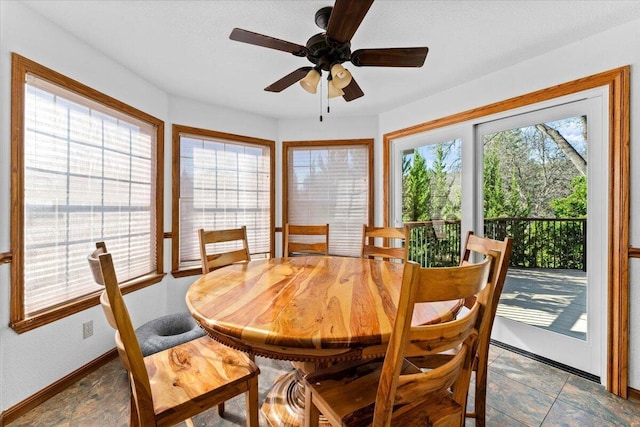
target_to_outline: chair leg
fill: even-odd
[[[249,379],[249,390],[245,393],[246,397],[246,405],[247,427],[259,427],[258,400],[258,381],[257,377]]]
[[[130,427],[140,427],[140,423],[136,407],[136,405],[133,393],[130,386],[130,421],[129,423]]]
[[[317,407],[313,404],[312,399],[312,393],[310,388],[306,386],[305,393],[305,427],[319,427],[319,419],[320,413]]]
[[[485,427],[486,405],[487,372],[487,367],[480,363],[476,372],[476,377],[474,409],[475,415],[475,423],[476,427]]]

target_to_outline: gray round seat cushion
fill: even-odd
[[[150,321],[141,326],[135,331],[143,356],[147,356],[167,349],[203,336],[206,334],[197,324],[189,312],[183,312],[164,316]]]

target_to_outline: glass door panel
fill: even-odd
[[[514,241],[510,266],[498,308],[493,338],[595,375],[600,373],[600,310],[598,306],[606,279],[601,277],[606,268],[602,242],[588,233],[587,221],[606,221],[606,203],[599,201],[598,184],[593,188],[589,177],[606,164],[598,117],[589,113],[598,111],[599,98],[573,103],[483,124],[478,127],[478,142],[482,148],[481,187],[484,235],[498,240],[510,235]],[[597,177],[607,176],[601,172]]]
[[[445,141],[425,144],[401,150],[402,172],[402,188],[401,192],[402,222],[410,227],[409,259],[417,262],[424,266],[447,266],[458,265],[460,261],[461,223],[461,139],[453,139]]]

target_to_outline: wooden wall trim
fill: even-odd
[[[3,252],[1,253],[0,254],[0,264],[11,263],[12,261],[12,253],[8,252]]]
[[[637,258],[638,250],[629,250],[630,186],[629,168],[630,164],[630,66],[625,66],[491,104],[383,134],[383,222],[386,227],[390,222],[390,152],[392,140],[480,118],[599,87],[609,87],[609,107],[610,181],[609,186],[608,289],[607,378],[607,390],[626,399],[628,390],[629,304],[628,264],[630,254]]]
[[[117,352],[115,348],[93,360],[62,378],[27,398],[4,411],[0,415],[0,426],[10,423],[28,412],[73,384],[117,357]]]

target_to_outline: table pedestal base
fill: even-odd
[[[305,388],[302,382],[302,375],[297,369],[280,376],[274,383],[267,396],[261,408],[263,414],[271,427],[293,427],[304,426],[305,398]],[[320,426],[331,426],[321,414],[320,419]]]

